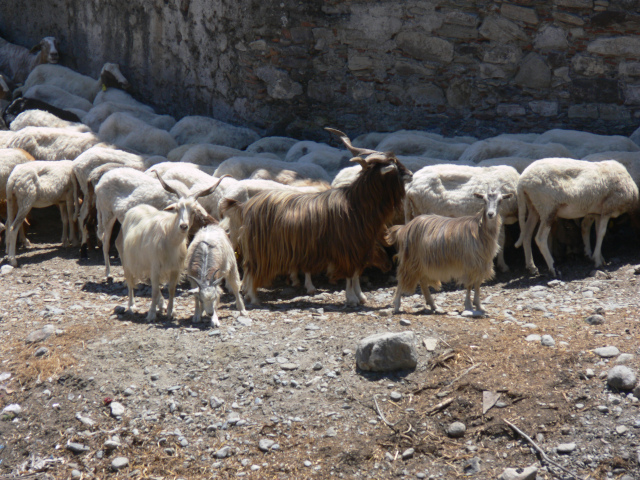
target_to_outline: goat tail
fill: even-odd
[[[527,207],[527,198],[526,194],[524,190],[518,189],[517,195],[518,209],[518,217],[519,221],[520,233],[519,237],[514,246],[518,248],[522,246],[524,239],[524,235],[526,219]]]
[[[398,233],[401,228],[405,226],[403,225],[395,225],[391,227],[390,227],[384,237],[386,243],[390,246],[396,244],[398,240]]]

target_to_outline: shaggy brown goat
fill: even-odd
[[[276,275],[299,271],[313,274],[327,271],[333,279],[347,278],[346,305],[358,305],[366,300],[360,289],[359,276],[367,264],[377,263],[376,242],[382,235],[396,208],[400,206],[405,194],[404,184],[413,176],[397,159],[393,153],[384,153],[353,147],[348,137],[340,131],[326,129],[339,136],[355,158],[350,160],[363,166],[361,172],[352,185],[316,193],[297,193],[281,191],[265,192],[254,197],[245,204],[242,214],[243,222],[239,235],[244,264],[243,289],[252,303],[258,303],[256,289],[269,284]]]

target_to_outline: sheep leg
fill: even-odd
[[[169,279],[169,283],[168,287],[169,297],[167,308],[167,317],[171,320],[173,317],[173,312],[174,300],[175,294],[180,272],[176,271],[171,273]]]
[[[529,208],[529,213],[523,230],[520,235],[519,242],[516,243],[516,247],[522,246],[524,250],[526,268],[534,275],[538,273],[538,270],[533,261],[531,242],[532,244],[533,231],[540,218],[538,213],[534,208]]]
[[[538,246],[548,266],[549,270],[554,277],[556,276],[556,271],[554,268],[554,261],[549,249],[548,244],[548,238],[551,228],[551,223],[550,219],[545,219],[540,225],[537,233],[535,239]]]
[[[506,264],[504,257],[504,253],[505,237],[506,239],[504,224],[500,228],[499,236],[498,240],[499,248],[497,256],[497,261],[498,267],[501,272],[508,272],[509,268]]]
[[[110,274],[110,260],[109,256],[110,240],[112,230],[115,224],[116,219],[117,218],[113,217],[105,224],[101,241],[102,240],[103,253],[105,264],[105,276],[108,278],[112,278]]]
[[[596,243],[593,256],[594,263],[596,268],[601,266],[605,263],[601,253],[602,242],[606,232],[607,227],[610,217],[609,215],[602,215],[597,218],[596,223]]]
[[[346,301],[346,307],[354,307],[360,305],[360,300],[354,290],[354,284],[353,277],[346,279],[346,287],[345,291]]]
[[[128,288],[128,313],[133,313],[133,309],[135,306],[135,300],[134,296],[135,286],[135,281],[133,277],[130,273],[125,270],[124,275],[125,273],[125,278]]]
[[[439,309],[430,293],[429,284],[426,280],[421,280],[420,285],[421,289],[426,302],[435,314]]]
[[[25,248],[29,248],[32,246],[31,242],[27,239],[24,228],[24,222],[23,222],[20,227],[19,234],[20,241],[23,247]]]
[[[365,304],[367,300],[361,289],[360,280],[360,275],[358,274],[353,277],[353,284],[354,292],[358,298],[360,304]]]
[[[313,295],[317,293],[317,289],[316,288],[312,282],[311,274],[309,273],[305,273],[305,280],[304,285],[308,295]]]
[[[581,226],[581,232],[584,248],[584,255],[591,259],[593,258],[593,253],[591,249],[590,238],[591,227],[596,219],[594,215],[587,215],[582,219]],[[596,232],[598,228],[596,224]]]
[[[69,218],[66,211],[65,204],[61,203],[58,205],[60,213],[63,226],[62,233],[61,243],[63,247],[69,247],[70,245],[68,239]]]
[[[76,233],[76,226],[77,222],[74,219],[74,209],[73,200],[71,197],[70,201],[66,201],[66,207],[69,224],[69,232],[71,245],[74,247],[80,246],[78,240]]]
[[[236,301],[236,307],[243,315],[247,315],[247,313],[242,297],[240,293],[240,284],[239,275],[235,264],[226,279],[226,284],[228,288],[232,291],[235,297]]]
[[[13,202],[8,202],[8,219],[12,219],[6,223],[11,225],[7,231],[7,236],[6,240],[7,244],[7,255],[9,263],[14,267],[17,267],[16,252],[16,248],[17,238],[23,222],[31,209],[32,205],[31,203],[24,204],[19,206],[14,218],[12,210],[10,206]]]

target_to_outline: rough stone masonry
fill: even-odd
[[[60,38],[63,63],[96,78],[104,61],[118,62],[132,83],[134,96],[171,115],[201,114],[251,127],[265,135],[274,134],[323,139],[322,127],[331,125],[355,135],[365,132],[425,128],[448,136],[467,132],[481,137],[503,132],[539,132],[553,128],[569,128],[609,134],[630,134],[637,126],[640,113],[640,17],[638,0],[411,1],[287,0],[268,2],[256,0],[60,0],[44,3],[38,0],[6,0],[0,12],[0,36],[28,47],[47,34]]]

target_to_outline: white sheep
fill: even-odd
[[[151,126],[143,121],[124,112],[116,112],[111,115],[101,124],[98,135],[104,141],[109,142],[120,147],[134,150],[138,152],[146,154],[166,156],[168,152],[177,147],[176,142],[169,132]]]
[[[638,200],[638,188],[624,166],[615,161],[592,162],[563,158],[550,158],[536,161],[524,170],[519,180],[517,190],[520,231],[520,236],[515,245],[524,247],[526,267],[534,274],[538,272],[532,258],[531,241],[535,227],[539,221],[540,225],[535,239],[552,275],[556,275],[553,258],[548,248],[548,238],[551,226],[556,218],[572,219],[596,215],[596,243],[593,255],[587,249],[589,245],[585,241],[585,254],[594,260],[596,268],[604,263],[601,252],[601,247],[609,219],[614,218],[636,207]],[[583,221],[583,236],[587,233]]]
[[[42,110],[26,110],[18,115],[11,123],[10,128],[13,131],[17,131],[30,126],[39,127],[44,127],[59,128],[83,133],[92,132],[90,128],[80,123],[64,120],[53,114]]]
[[[249,145],[259,139],[259,135],[249,128],[235,126],[209,117],[199,116],[187,116],[179,120],[170,131],[179,145],[190,143],[209,143],[228,146],[242,150]]]
[[[236,307],[243,315],[247,314],[240,290],[241,284],[234,250],[225,231],[217,225],[210,225],[198,231],[190,244],[187,253],[186,272],[191,282],[192,290],[189,291],[195,296],[195,313],[193,317],[193,323],[201,322],[202,310],[211,317],[211,326],[217,327],[221,326],[216,311],[220,295],[218,284],[225,278],[227,287],[233,292],[236,300]]]
[[[414,132],[400,131],[386,136],[374,149],[378,151],[392,151],[397,155],[412,155],[416,156],[420,155],[447,160],[458,160],[470,144],[464,142],[457,143],[435,134],[430,134],[427,132]]]
[[[246,155],[243,151],[228,146],[203,143],[201,144],[188,144],[182,145],[174,149],[167,154],[167,160],[174,162],[183,162],[196,164],[206,166],[215,166],[216,168],[225,160],[232,157]],[[256,154],[248,154],[245,156],[253,156]]]
[[[587,155],[607,151],[630,151],[628,152],[640,151],[640,147],[627,137],[618,135],[601,135],[580,131],[560,129],[552,129],[540,135],[535,139],[535,143],[540,144],[545,144],[552,143],[561,144],[571,151],[571,158],[581,158]],[[562,155],[554,155],[559,157]]]
[[[81,111],[80,118],[84,118],[89,110],[93,108],[92,103],[80,96],[74,94],[54,85],[43,84],[34,86],[25,91],[23,96],[26,98],[31,98],[43,101],[54,106],[64,110],[76,112]]]
[[[522,173],[528,166],[537,159],[526,158],[520,157],[499,157],[495,158],[483,160],[477,163],[477,166],[482,167],[486,167],[504,165],[510,166],[516,169],[518,173]]]
[[[294,162],[283,161],[261,157],[233,157],[224,161],[216,170],[214,175],[218,177],[226,174],[239,180],[250,178],[274,180],[282,183],[303,185],[321,182],[330,183],[330,178],[326,171],[321,167],[313,164],[305,164]]]
[[[306,164],[305,163],[317,165],[321,167],[332,177],[340,170],[350,164],[351,154],[343,150],[336,149],[332,150],[324,149],[317,149],[299,158],[296,163]]]
[[[159,209],[163,209],[175,201],[175,197],[160,185],[157,180],[138,170],[127,167],[123,167],[106,172],[100,179],[95,188],[97,216],[97,233],[102,245],[105,264],[105,277],[110,278],[110,265],[109,254],[111,234],[116,221],[123,222],[126,212],[137,205],[147,204]],[[189,195],[189,190],[182,182],[168,181],[171,187],[185,197]],[[198,204],[197,214],[202,218],[209,218],[208,214]]]
[[[130,94],[119,88],[109,87],[100,90],[93,100],[93,105],[96,106],[106,102],[111,102],[119,104],[124,104],[151,112],[151,113],[155,113],[155,111],[152,107],[137,100]]]
[[[271,136],[269,137],[265,137],[258,140],[246,147],[245,153],[252,153],[256,154],[269,153],[275,154],[279,159],[285,159],[288,151],[299,141],[292,138],[279,136]]]
[[[13,135],[6,145],[7,148],[20,148],[27,151],[35,158],[39,160],[61,160],[63,159],[72,160],[88,149],[98,144],[100,140],[97,136],[92,133],[85,133],[63,128],[39,127],[26,127],[16,132],[12,132]]]
[[[507,138],[495,137],[473,143],[464,151],[458,160],[477,163],[483,160],[501,157],[521,157],[535,159],[554,157],[562,157],[571,158],[575,156],[563,145],[556,143],[538,144]]]
[[[425,167],[414,174],[412,181],[408,186],[404,205],[405,221],[407,223],[417,216],[424,214],[434,214],[451,217],[459,217],[473,215],[482,208],[483,200],[474,196],[474,192],[491,190],[509,194],[510,200],[500,204],[500,213],[502,218],[499,236],[499,243],[501,247],[498,253],[497,263],[501,271],[505,272],[509,270],[505,262],[503,249],[505,240],[505,236],[503,224],[512,224],[518,221],[517,202],[515,196],[519,178],[519,174],[513,167],[505,166],[483,167],[448,164]]]
[[[170,320],[173,315],[173,306],[176,287],[185,262],[187,251],[187,237],[197,209],[197,198],[201,195],[208,195],[216,188],[220,180],[206,189],[187,194],[170,186],[158,177],[162,188],[169,194],[178,197],[177,202],[170,204],[161,211],[150,205],[138,205],[128,210],[123,219],[121,231],[116,242],[117,248],[121,259],[129,295],[128,310],[132,311],[134,304],[134,291],[137,281],[150,278],[152,287],[152,299],[146,321],[156,320],[156,308],[162,313],[164,303],[160,290],[160,284],[168,281],[169,298],[167,308],[167,316]]]
[[[92,103],[96,96],[101,89],[109,87],[117,87],[125,90],[129,88],[129,83],[122,74],[117,64],[111,63],[105,63],[101,70],[99,78],[95,79],[91,77],[81,74],[67,67],[56,65],[46,64],[37,66],[29,75],[24,85],[24,91],[26,91],[35,85],[40,85],[44,84],[56,86],[73,94],[84,98]]]
[[[340,150],[325,143],[311,141],[305,140],[307,141],[300,141],[293,144],[287,152],[284,159],[287,162],[297,162],[300,158],[313,152],[318,151],[340,152]]]
[[[74,214],[74,200],[77,196],[77,186],[72,168],[72,160],[60,160],[58,161],[32,161],[15,166],[8,179],[6,188],[7,200],[7,259],[12,266],[17,266],[16,253],[16,247],[18,232],[23,222],[32,208],[42,208],[54,205],[59,207],[63,225],[63,229],[61,242],[63,246],[69,246],[69,236],[73,245],[78,245],[74,226],[76,218]]]
[[[170,130],[176,122],[174,118],[168,115],[158,115],[149,108],[143,108],[128,104],[106,101],[92,107],[83,118],[83,122],[90,127],[93,131],[98,132],[101,126],[111,114],[118,112],[124,112],[148,124],[153,127],[163,130]]]
[[[389,243],[398,246],[398,284],[393,301],[395,314],[400,311],[401,298],[404,293],[413,294],[418,283],[427,302],[434,313],[440,312],[429,291],[429,287],[440,288],[442,282],[454,280],[466,287],[465,310],[473,310],[474,305],[477,311],[482,311],[480,296],[480,284],[493,276],[493,261],[499,249],[498,236],[501,228],[500,205],[502,200],[512,197],[512,193],[501,194],[495,191],[489,191],[485,193],[473,192],[474,196],[483,200],[483,205],[479,213],[472,216],[453,218],[437,215],[419,215],[405,225],[391,227],[388,236]],[[471,288],[474,288],[474,303],[471,303]]]
[[[25,163],[33,161],[34,159],[29,153],[21,149],[0,149],[0,201],[6,201],[6,185],[9,177],[15,166]],[[20,231],[20,240],[24,247],[29,247],[30,243],[25,236],[23,225]],[[5,230],[5,225],[0,221],[0,234]]]
[[[48,63],[55,64],[59,61],[58,42],[54,37],[44,37],[39,43],[30,49],[8,42],[0,37],[0,71],[4,72],[14,83],[23,83],[32,70],[38,65]]]

